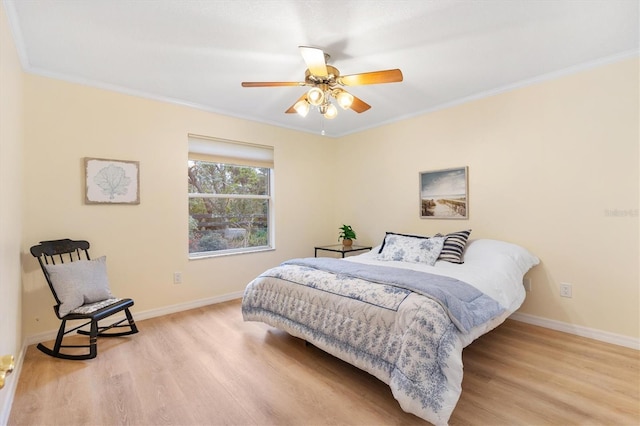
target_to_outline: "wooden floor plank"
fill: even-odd
[[[8,425],[418,425],[427,423],[413,415],[403,412],[387,386],[372,376],[286,333],[261,323],[241,321],[240,302],[237,300],[138,322],[140,333],[133,336],[100,340],[98,358],[86,361],[68,361],[51,358],[32,346],[27,349]],[[640,356],[638,351],[509,320],[505,324],[474,342],[464,350],[463,393],[450,421],[450,425],[640,425]]]

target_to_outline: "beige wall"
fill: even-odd
[[[341,205],[337,219],[355,226],[361,242],[378,244],[386,231],[431,233],[472,228],[472,237],[502,239],[524,245],[543,261],[531,273],[533,288],[520,312],[639,339],[640,334],[638,265],[639,154],[638,59],[633,59],[605,66],[472,102],[344,138],[338,144],[338,157],[356,159],[342,177],[348,184],[342,197],[350,202]],[[470,220],[420,220],[418,208],[418,171],[465,166],[469,166]],[[573,298],[559,298],[559,282],[573,283]],[[632,216],[617,217],[610,214],[616,210],[633,212]]]
[[[337,226],[325,212],[333,200],[333,184],[328,171],[335,144],[333,140],[222,116],[185,107],[154,101],[28,74],[25,78],[25,108],[29,123],[26,129],[23,252],[38,241],[65,237],[90,240],[94,256],[106,254],[112,292],[135,300],[135,311],[150,311],[169,306],[241,292],[250,280],[266,269],[288,258],[313,255],[313,244],[326,242],[326,235],[333,235]],[[187,257],[188,242],[186,165],[189,133],[274,146],[275,168],[276,250],[262,253],[238,255],[189,261]],[[83,157],[140,161],[140,205],[84,205],[83,200]],[[24,261],[24,329],[27,336],[54,329],[57,325],[51,306],[53,301],[35,260],[27,256]],[[183,284],[173,285],[173,271],[183,272]]]
[[[22,347],[21,330],[21,297],[20,276],[21,210],[22,188],[21,184],[22,168],[22,131],[23,123],[22,100],[22,73],[19,61],[8,26],[3,4],[0,2],[0,302],[0,355],[12,354],[18,359]],[[0,424],[4,424],[4,416],[8,416],[8,409],[10,390],[15,385],[16,375],[9,375],[4,389],[0,390]]]

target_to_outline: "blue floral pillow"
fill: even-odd
[[[385,237],[384,244],[379,253],[377,259],[385,261],[401,261],[415,263],[423,263],[432,266],[434,265],[444,245],[445,237],[419,237],[388,233]]]

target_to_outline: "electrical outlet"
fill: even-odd
[[[524,278],[523,281],[523,285],[526,291],[529,292],[531,291],[531,278]]]
[[[173,277],[173,283],[176,284],[181,284],[182,282],[182,273],[180,272],[174,272]]]
[[[560,283],[560,296],[563,297],[572,298],[572,285],[568,283]]]

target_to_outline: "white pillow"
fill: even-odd
[[[423,263],[432,266],[434,265],[444,245],[445,237],[417,237],[397,234],[387,233],[384,244],[379,253],[377,259],[385,261],[402,261],[414,263]]]
[[[518,245],[503,241],[488,239],[470,240],[466,247],[465,256],[465,261],[482,262],[489,262],[501,257],[510,260],[519,271],[524,274],[531,268],[540,262],[538,258],[526,249]]]
[[[88,261],[82,260],[54,265],[44,265],[60,302],[59,313],[61,317],[65,316],[75,309],[87,303],[93,303],[114,297],[109,288],[106,267],[106,255],[97,259]]]

